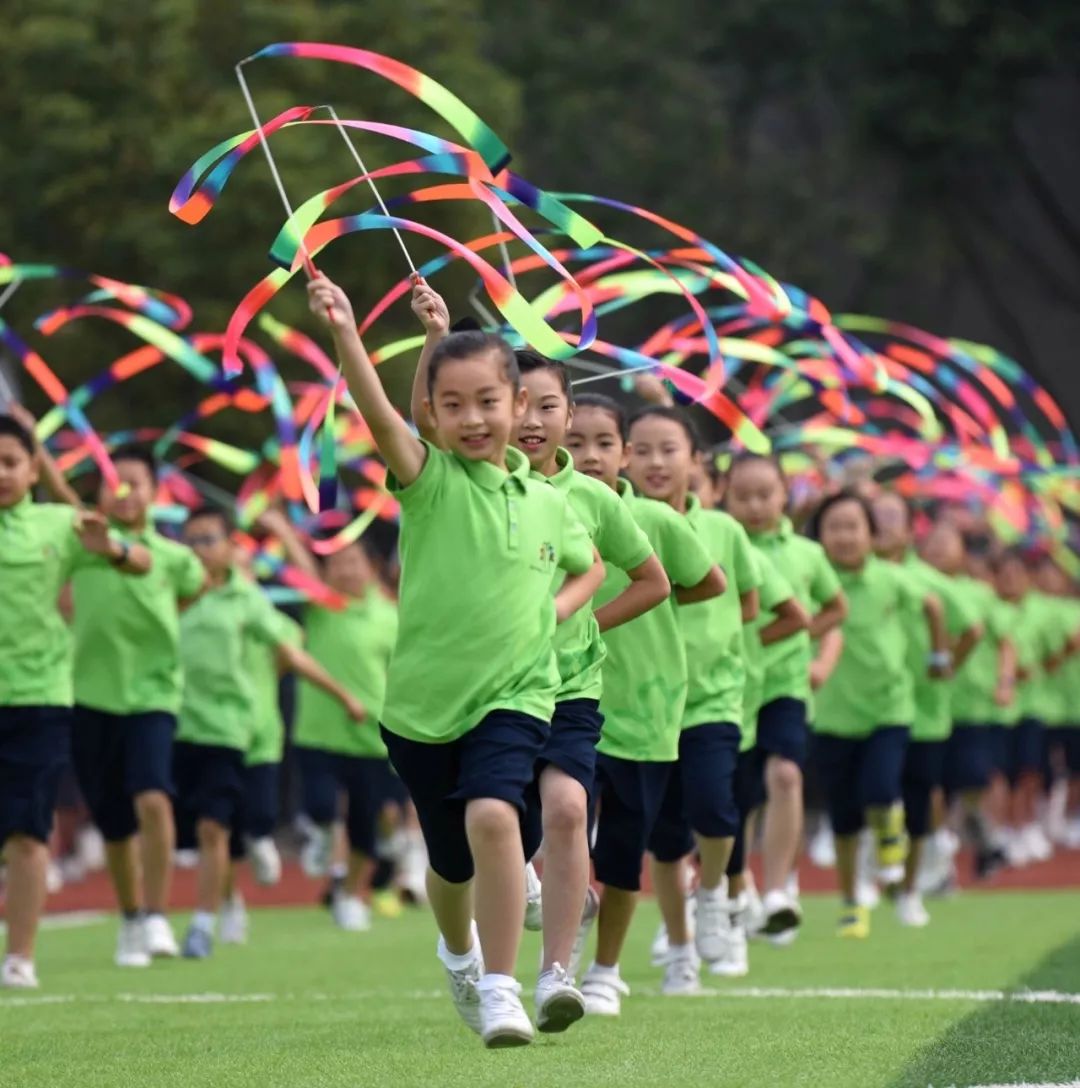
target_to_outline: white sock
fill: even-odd
[[[465,954],[455,954],[448,949],[443,938],[440,936],[437,948],[437,954],[442,963],[451,971],[456,971],[464,969],[474,963],[477,958],[477,942],[474,934],[472,947]]]
[[[513,976],[494,973],[487,973],[480,980],[477,986],[478,990],[482,993],[497,989],[508,988],[516,992],[520,991],[520,987]]]
[[[601,965],[594,962],[588,971],[588,975],[596,979],[615,980],[620,979],[620,970],[618,964],[612,965]]]
[[[210,912],[197,910],[192,914],[191,924],[192,928],[200,930],[212,936],[214,935],[216,928],[216,917],[214,913]]]
[[[680,945],[669,944],[669,954],[672,959],[692,958],[694,951],[694,945],[690,942]]]
[[[717,900],[725,896],[726,892],[726,880],[722,879],[720,883],[714,888],[707,888],[703,886],[699,886],[698,895],[702,898],[710,900]]]

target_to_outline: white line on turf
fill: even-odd
[[[72,911],[44,916],[40,923],[40,928],[44,930],[79,928],[99,924],[108,919],[109,915],[105,912],[95,911]],[[0,934],[6,933],[6,925],[0,921]]]
[[[1051,990],[959,990],[860,988],[744,988],[704,989],[700,996],[742,1000],[868,1000],[948,1001],[979,1003],[1014,1002],[1028,1004],[1055,1004],[1080,1005],[1080,993]],[[442,989],[402,991],[386,989],[333,993],[318,992],[256,993],[138,993],[59,995],[46,994],[9,997],[0,996],[0,1008],[44,1004],[119,1002],[133,1004],[252,1004],[278,1001],[331,1002],[335,1003],[393,999],[416,1000],[444,1000],[446,995]],[[658,997],[660,992],[652,988],[639,988],[634,991],[637,996]]]

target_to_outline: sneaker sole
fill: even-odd
[[[534,1038],[531,1032],[527,1034],[523,1031],[516,1031],[512,1029],[505,1029],[483,1039],[485,1047],[489,1049],[504,1049],[515,1048],[531,1044]]]
[[[801,915],[792,908],[783,908],[768,916],[763,927],[758,932],[768,936],[774,936],[798,928],[801,924]]]
[[[710,965],[709,971],[711,975],[718,977],[729,978],[738,978],[747,976],[749,972],[748,966],[735,969],[722,966],[718,968],[716,965]]]
[[[152,960],[148,957],[144,960],[114,960],[114,965],[119,968],[126,969],[137,969],[150,968]]]
[[[585,1005],[570,994],[553,997],[540,1011],[537,1020],[537,1029],[542,1033],[551,1034],[564,1032],[573,1024],[585,1016]]]

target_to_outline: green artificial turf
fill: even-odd
[[[527,1088],[594,1086],[802,1085],[900,1088],[1073,1080],[1080,1075],[1080,1004],[988,1002],[961,996],[938,999],[911,991],[1080,990],[1080,911],[1075,893],[966,894],[951,902],[932,904],[934,922],[926,931],[903,931],[884,906],[875,913],[873,934],[867,942],[841,942],[832,935],[835,906],[829,899],[808,897],[805,931],[789,950],[752,945],[750,977],[730,982],[703,978],[716,992],[700,998],[667,999],[658,995],[659,972],[648,965],[648,946],[657,917],[652,903],[642,906],[624,963],[624,976],[635,990],[618,1021],[588,1019],[563,1036],[547,1036],[525,1049],[487,1053],[459,1021],[444,992],[431,917],[418,911],[359,935],[339,934],[320,910],[268,910],[254,914],[250,944],[241,948],[219,948],[211,962],[163,962],[146,971],[121,971],[111,966],[112,923],[43,933],[38,964],[44,988],[36,994],[0,994],[0,1085],[20,1088],[150,1086],[194,1088],[336,1088],[340,1086]],[[832,997],[789,992],[819,988],[908,991],[900,995]],[[535,976],[537,938],[526,936],[519,973],[528,991]],[[213,995],[214,1000],[178,1002],[180,995]]]

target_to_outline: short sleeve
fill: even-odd
[[[669,578],[674,585],[689,588],[698,585],[707,577],[714,565],[713,561],[696,533],[685,518],[672,512],[670,516],[663,517],[659,524],[661,558]]]
[[[812,553],[813,557],[813,568],[809,585],[810,598],[819,606],[823,606],[838,596],[841,592],[841,587],[838,576],[821,548],[815,546]]]
[[[563,497],[552,489],[552,495],[557,496],[563,508],[562,531],[559,550],[558,566],[571,575],[583,574],[592,567],[594,560],[593,542],[583,524]]]
[[[626,504],[611,490],[610,500],[603,503],[599,528],[594,541],[596,547],[604,561],[625,571],[632,570],[646,561],[654,551],[648,538],[638,525]]]
[[[943,579],[940,583],[934,587],[945,608],[946,628],[951,637],[958,637],[978,624],[980,619],[967,597],[956,589],[947,579]]]
[[[266,595],[257,586],[251,586],[247,596],[246,635],[269,646],[278,646],[289,642],[288,629],[284,622],[289,618],[275,608]]]
[[[755,560],[754,549],[746,532],[741,525],[732,520],[731,524],[734,532],[731,573],[734,578],[737,591],[740,596],[760,587],[762,583],[761,568]]]
[[[95,566],[108,566],[108,560],[104,557],[88,551],[84,548],[75,528],[77,510],[73,507],[57,503],[42,504],[35,508],[44,514],[45,536],[60,558],[62,577],[66,580],[75,570]]]
[[[794,597],[794,592],[790,584],[779,571],[769,557],[755,549],[754,558],[760,570],[761,580],[759,591],[760,607],[762,611],[773,611],[786,601]]]
[[[444,486],[449,473],[449,466],[448,462],[450,455],[425,439],[419,439],[425,448],[425,460],[420,472],[416,479],[406,486],[401,485],[392,472],[387,472],[386,483],[387,489],[397,498],[403,509],[414,509],[431,503]]]
[[[205,574],[203,566],[193,551],[182,545],[176,545],[170,569],[171,579],[176,596],[181,600],[193,598],[199,593],[205,583]]]

